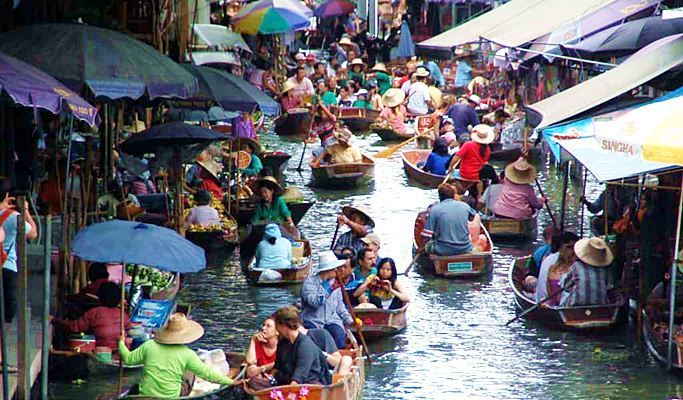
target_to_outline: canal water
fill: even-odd
[[[516,257],[527,255],[541,242],[538,238],[534,243],[494,247],[494,269],[490,276],[471,282],[440,279],[416,267],[401,279],[411,297],[407,329],[398,335],[369,344],[373,362],[366,369],[365,400],[416,399],[662,399],[683,396],[683,380],[668,373],[649,356],[643,344],[636,341],[633,330],[626,325],[607,335],[593,336],[549,330],[534,322],[520,320],[505,328],[504,323],[516,315],[512,291],[508,288],[507,275],[510,264]],[[327,191],[310,188],[309,150],[304,159],[302,173],[296,171],[302,149],[301,142],[282,139],[268,133],[261,138],[270,148],[283,150],[292,155],[286,174],[287,184],[299,187],[306,198],[317,201],[299,225],[316,252],[329,248],[335,228],[336,217],[343,205],[360,205],[370,210],[382,241],[380,256],[395,258],[400,273],[410,263],[414,221],[417,214],[437,199],[436,190],[421,188],[406,178],[398,151],[391,159],[377,159],[374,184],[369,188],[352,191]],[[224,260],[213,260],[205,271],[187,277],[180,301],[194,304],[192,316],[206,328],[206,335],[192,347],[209,349],[214,348],[243,351],[248,343],[248,337],[258,329],[262,320],[279,308],[297,301],[299,288],[257,288],[248,285],[234,256]],[[92,378],[82,384],[51,384],[55,398],[96,398],[106,391],[115,391],[116,380]],[[554,166],[545,161],[539,165],[540,179],[558,217],[563,182]],[[571,183],[568,192],[567,225],[574,228],[580,220],[580,183]],[[359,146],[369,154],[387,146],[373,134],[359,139]],[[587,198],[595,199],[601,189],[597,184],[588,183]],[[544,209],[539,218],[539,232],[550,220]]]

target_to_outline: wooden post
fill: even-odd
[[[23,207],[26,200],[25,195],[17,195],[17,204],[21,205],[22,211],[17,217],[17,235],[15,243],[17,258],[17,311],[18,317],[17,334],[18,336],[17,345],[17,387],[16,396],[17,400],[29,400],[31,388],[30,375],[31,364],[29,359],[30,345],[30,339],[29,335],[30,329],[30,312],[28,298],[28,274],[25,220]]]
[[[44,238],[45,242],[43,255],[44,259],[43,283],[43,305],[42,328],[41,379],[41,399],[48,399],[48,360],[50,344],[51,340],[49,315],[50,315],[51,268],[52,238],[52,222],[51,215],[48,213],[45,218]]]
[[[189,15],[189,0],[179,0],[178,19],[178,29],[179,61],[180,62],[184,61],[186,52],[188,47],[189,39],[190,22]]]

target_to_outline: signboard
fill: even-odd
[[[471,272],[473,269],[473,263],[471,262],[452,262],[448,263],[447,268],[448,272]]]
[[[141,299],[136,306],[130,319],[133,322],[137,322],[148,328],[161,328],[165,323],[171,313],[175,308],[176,304],[174,301],[164,300]]]
[[[490,234],[503,233],[521,233],[521,223],[516,220],[496,220],[490,222],[488,230]]]

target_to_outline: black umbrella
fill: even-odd
[[[664,19],[660,16],[654,16],[635,20],[601,31],[574,45],[561,46],[564,54],[570,56],[580,56],[586,58],[590,57],[621,56],[631,54],[653,42],[664,37],[676,34],[683,33],[683,18],[669,19]]]
[[[121,150],[128,154],[138,155],[163,149],[176,148],[198,144],[209,144],[210,142],[229,139],[230,137],[225,134],[197,126],[178,122],[173,122],[154,126],[133,136],[121,144]]]

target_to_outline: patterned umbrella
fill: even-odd
[[[75,117],[94,127],[98,110],[97,109],[52,77],[36,68],[5,54],[0,53],[0,93],[4,92],[16,103],[26,107],[34,107],[47,110],[55,114],[59,114],[65,105]]]
[[[310,25],[310,19],[313,15],[311,10],[298,0],[260,0],[253,3],[247,4],[235,15],[233,28],[235,32],[250,34],[274,34],[291,32],[308,28]]]
[[[122,33],[80,24],[45,24],[25,26],[15,31],[0,34],[0,50],[10,55],[35,66],[62,82],[77,93],[82,93],[87,88],[94,96],[112,99],[126,98],[137,99],[146,94],[151,98],[170,97],[189,98],[197,89],[197,83],[193,76],[176,63],[153,48]]]
[[[340,16],[349,14],[353,12],[355,8],[354,4],[348,1],[344,0],[328,0],[319,6],[318,6],[314,13],[316,17],[321,18]]]

